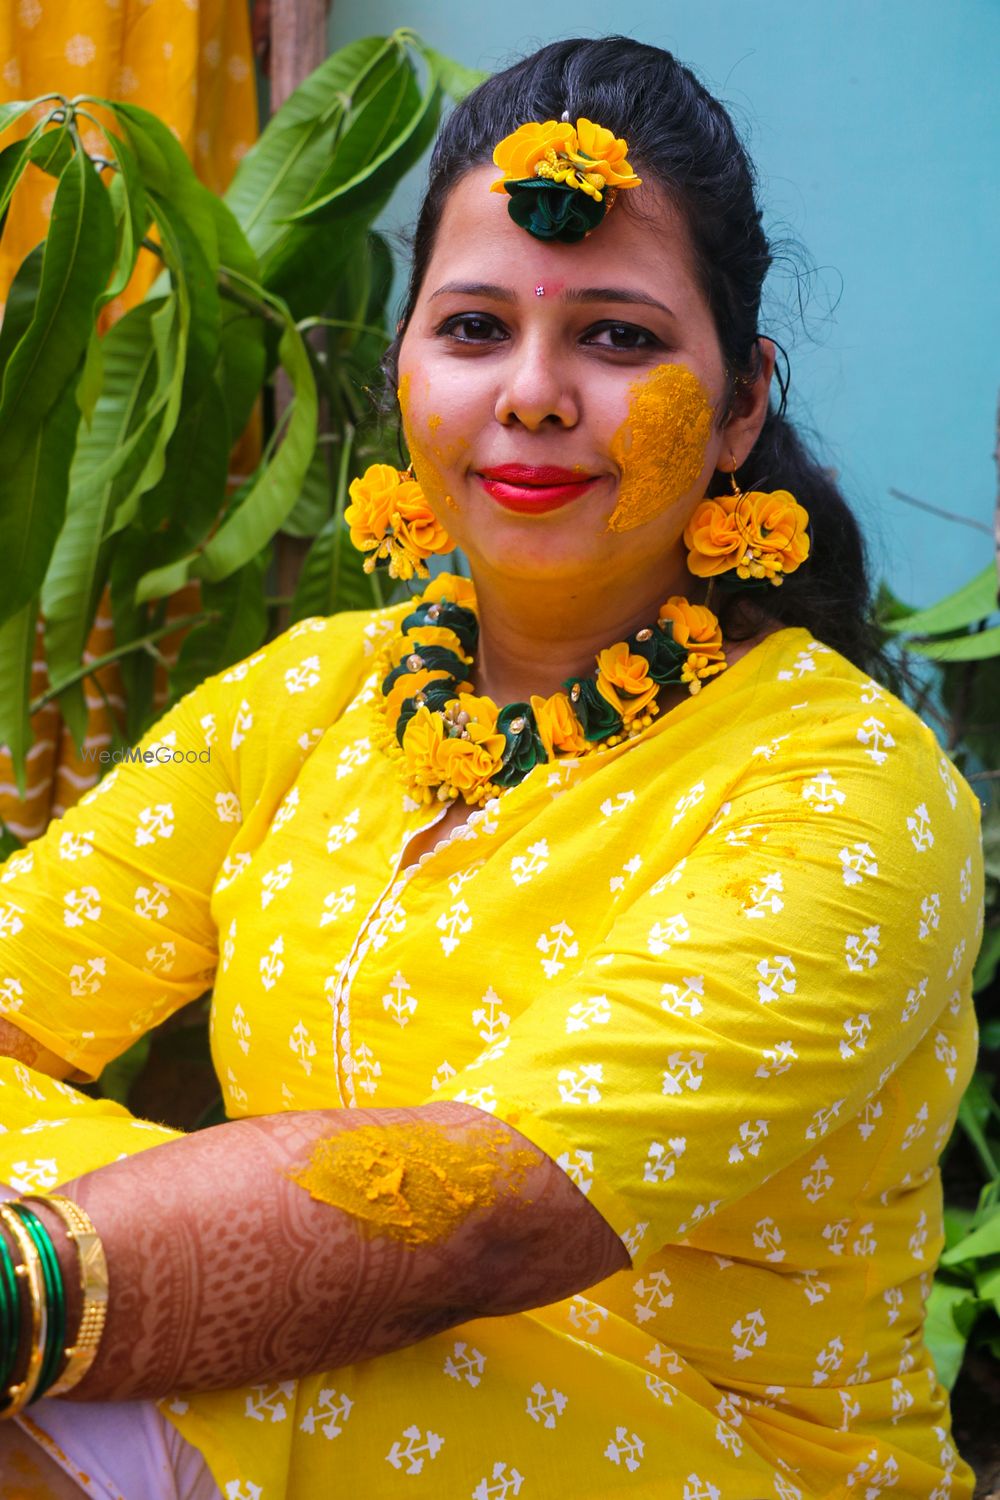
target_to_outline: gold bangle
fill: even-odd
[[[66,1226],[66,1235],[75,1245],[77,1251],[82,1299],[81,1317],[74,1344],[66,1349],[66,1363],[60,1376],[47,1392],[47,1396],[60,1396],[71,1390],[81,1382],[94,1363],[106,1321],[109,1281],[106,1257],[102,1242],[90,1217],[79,1205],[62,1195],[38,1194],[24,1195],[24,1201],[37,1201],[50,1207]]]
[[[13,1417],[27,1405],[35,1394],[42,1369],[47,1333],[48,1316],[41,1260],[38,1251],[17,1214],[4,1204],[0,1204],[0,1217],[13,1237],[21,1257],[21,1262],[15,1268],[15,1276],[28,1283],[31,1303],[31,1344],[27,1367],[22,1381],[12,1384],[5,1393],[7,1403],[0,1411],[2,1418]]]

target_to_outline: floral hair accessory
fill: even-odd
[[[650,726],[659,708],[657,698],[663,685],[685,686],[691,695],[727,667],[719,621],[709,609],[672,596],[659,610],[658,622],[599,652],[593,676],[567,680],[555,694],[499,707],[491,698],[474,694],[470,678],[479,631],[473,586],[454,575],[440,574],[431,581],[382,651],[376,669],[382,685],[378,713],[384,724],[379,742],[399,761],[402,779],[417,802],[462,800],[476,806],[523,780],[534,766],[549,761],[604,751],[635,737]]]
[[[379,563],[386,562],[390,577],[407,580],[414,577],[427,578],[426,560],[430,555],[453,550],[454,543],[434,516],[420,486],[410,473],[382,463],[370,465],[362,477],[354,479],[349,487],[350,503],[344,514],[353,544],[358,550],[368,553],[364,562],[364,572],[372,573]]]
[[[781,585],[784,576],[796,570],[810,554],[809,514],[787,490],[741,492],[733,479],[734,494],[701,501],[684,531],[684,541],[689,550],[687,564],[690,572],[698,577],[711,578],[734,573],[735,577],[720,580],[731,587]]]
[[[516,223],[539,239],[576,243],[593,230],[612,206],[617,190],[637,187],[641,180],[633,172],[627,160],[627,143],[607,129],[581,117],[573,127],[567,120],[525,123],[498,143],[492,157],[502,174],[490,190],[509,194],[508,211]]]

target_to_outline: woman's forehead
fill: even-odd
[[[575,244],[539,240],[514,223],[507,211],[507,196],[488,191],[497,174],[495,166],[485,165],[468,170],[456,183],[446,199],[421,295],[432,296],[442,285],[452,282],[516,286],[520,293],[526,286],[562,289],[578,285],[662,285],[664,277],[694,283],[690,242],[685,219],[656,187],[635,188],[627,204],[620,200],[587,238]]]

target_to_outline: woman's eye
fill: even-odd
[[[480,344],[500,341],[506,335],[495,319],[484,315],[457,315],[445,321],[438,330],[439,335],[450,337],[467,344]]]
[[[589,330],[585,336],[585,342],[602,347],[625,351],[634,351],[650,349],[661,346],[661,342],[657,337],[647,330],[632,324],[607,322],[595,326]]]

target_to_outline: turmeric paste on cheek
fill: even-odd
[[[709,396],[695,374],[683,365],[661,365],[646,379],[629,386],[630,404],[627,416],[611,440],[610,452],[621,473],[618,503],[608,522],[608,531],[625,532],[649,522],[679,500],[694,485],[703,465],[712,429],[713,412]]]
[[[435,441],[434,436],[443,421],[442,415],[433,413],[427,418],[428,439],[426,443],[418,432],[409,408],[410,376],[405,374],[399,381],[398,395],[404,434],[416,478],[432,504],[436,501],[457,510],[454,500],[448,491],[441,471],[450,468],[466,445],[463,439],[446,446]]]
[[[502,1196],[516,1196],[528,1169],[539,1161],[538,1153],[524,1149],[501,1151],[513,1138],[487,1129],[467,1131],[459,1142],[434,1125],[420,1124],[369,1126],[343,1131],[315,1143],[308,1165],[292,1169],[287,1175],[314,1198],[349,1213],[368,1236],[387,1236],[413,1247],[445,1239],[474,1211],[489,1207]]]

